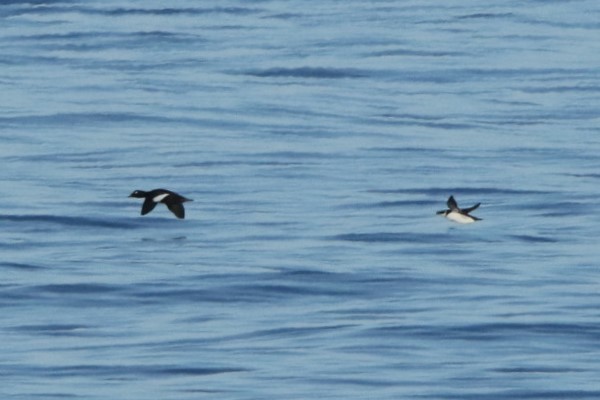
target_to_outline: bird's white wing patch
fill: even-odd
[[[153,200],[155,202],[160,202],[170,195],[167,193],[164,194],[161,194],[154,197]]]

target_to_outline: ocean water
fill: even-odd
[[[0,151],[2,195],[0,206],[0,333],[0,397],[8,399],[595,399],[600,398],[600,185],[600,6],[596,0],[548,1],[280,1],[11,1],[0,4]],[[127,197],[132,190],[165,187],[195,199],[186,205],[186,220],[176,220],[163,205],[141,218],[141,201]],[[484,220],[460,226],[436,215],[451,194],[464,206],[483,203],[473,214]]]

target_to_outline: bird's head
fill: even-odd
[[[144,198],[146,194],[146,192],[142,190],[134,190],[129,196],[129,197],[138,198]]]

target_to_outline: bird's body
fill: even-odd
[[[448,219],[458,223],[466,224],[481,220],[480,218],[468,214],[479,207],[481,203],[477,203],[477,204],[471,207],[463,209],[459,208],[453,196],[450,196],[447,201],[448,210],[442,210],[437,212],[438,215],[442,215]]]
[[[155,189],[150,191],[136,190],[131,193],[129,197],[140,198],[145,198],[144,202],[142,206],[141,215],[145,215],[152,211],[158,203],[164,203],[167,207],[177,218],[184,219],[185,215],[185,210],[182,203],[193,200],[184,197],[174,192],[164,189]]]

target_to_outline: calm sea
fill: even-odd
[[[0,396],[4,399],[337,399],[527,400],[600,399],[600,6],[597,0],[548,1],[292,0],[222,1],[10,0],[0,4],[0,277]],[[141,218],[141,200],[126,197],[134,190],[163,187],[195,199],[186,205],[186,220],[176,220],[163,205]],[[481,202],[477,224],[458,225],[436,215],[451,194],[465,207]]]

